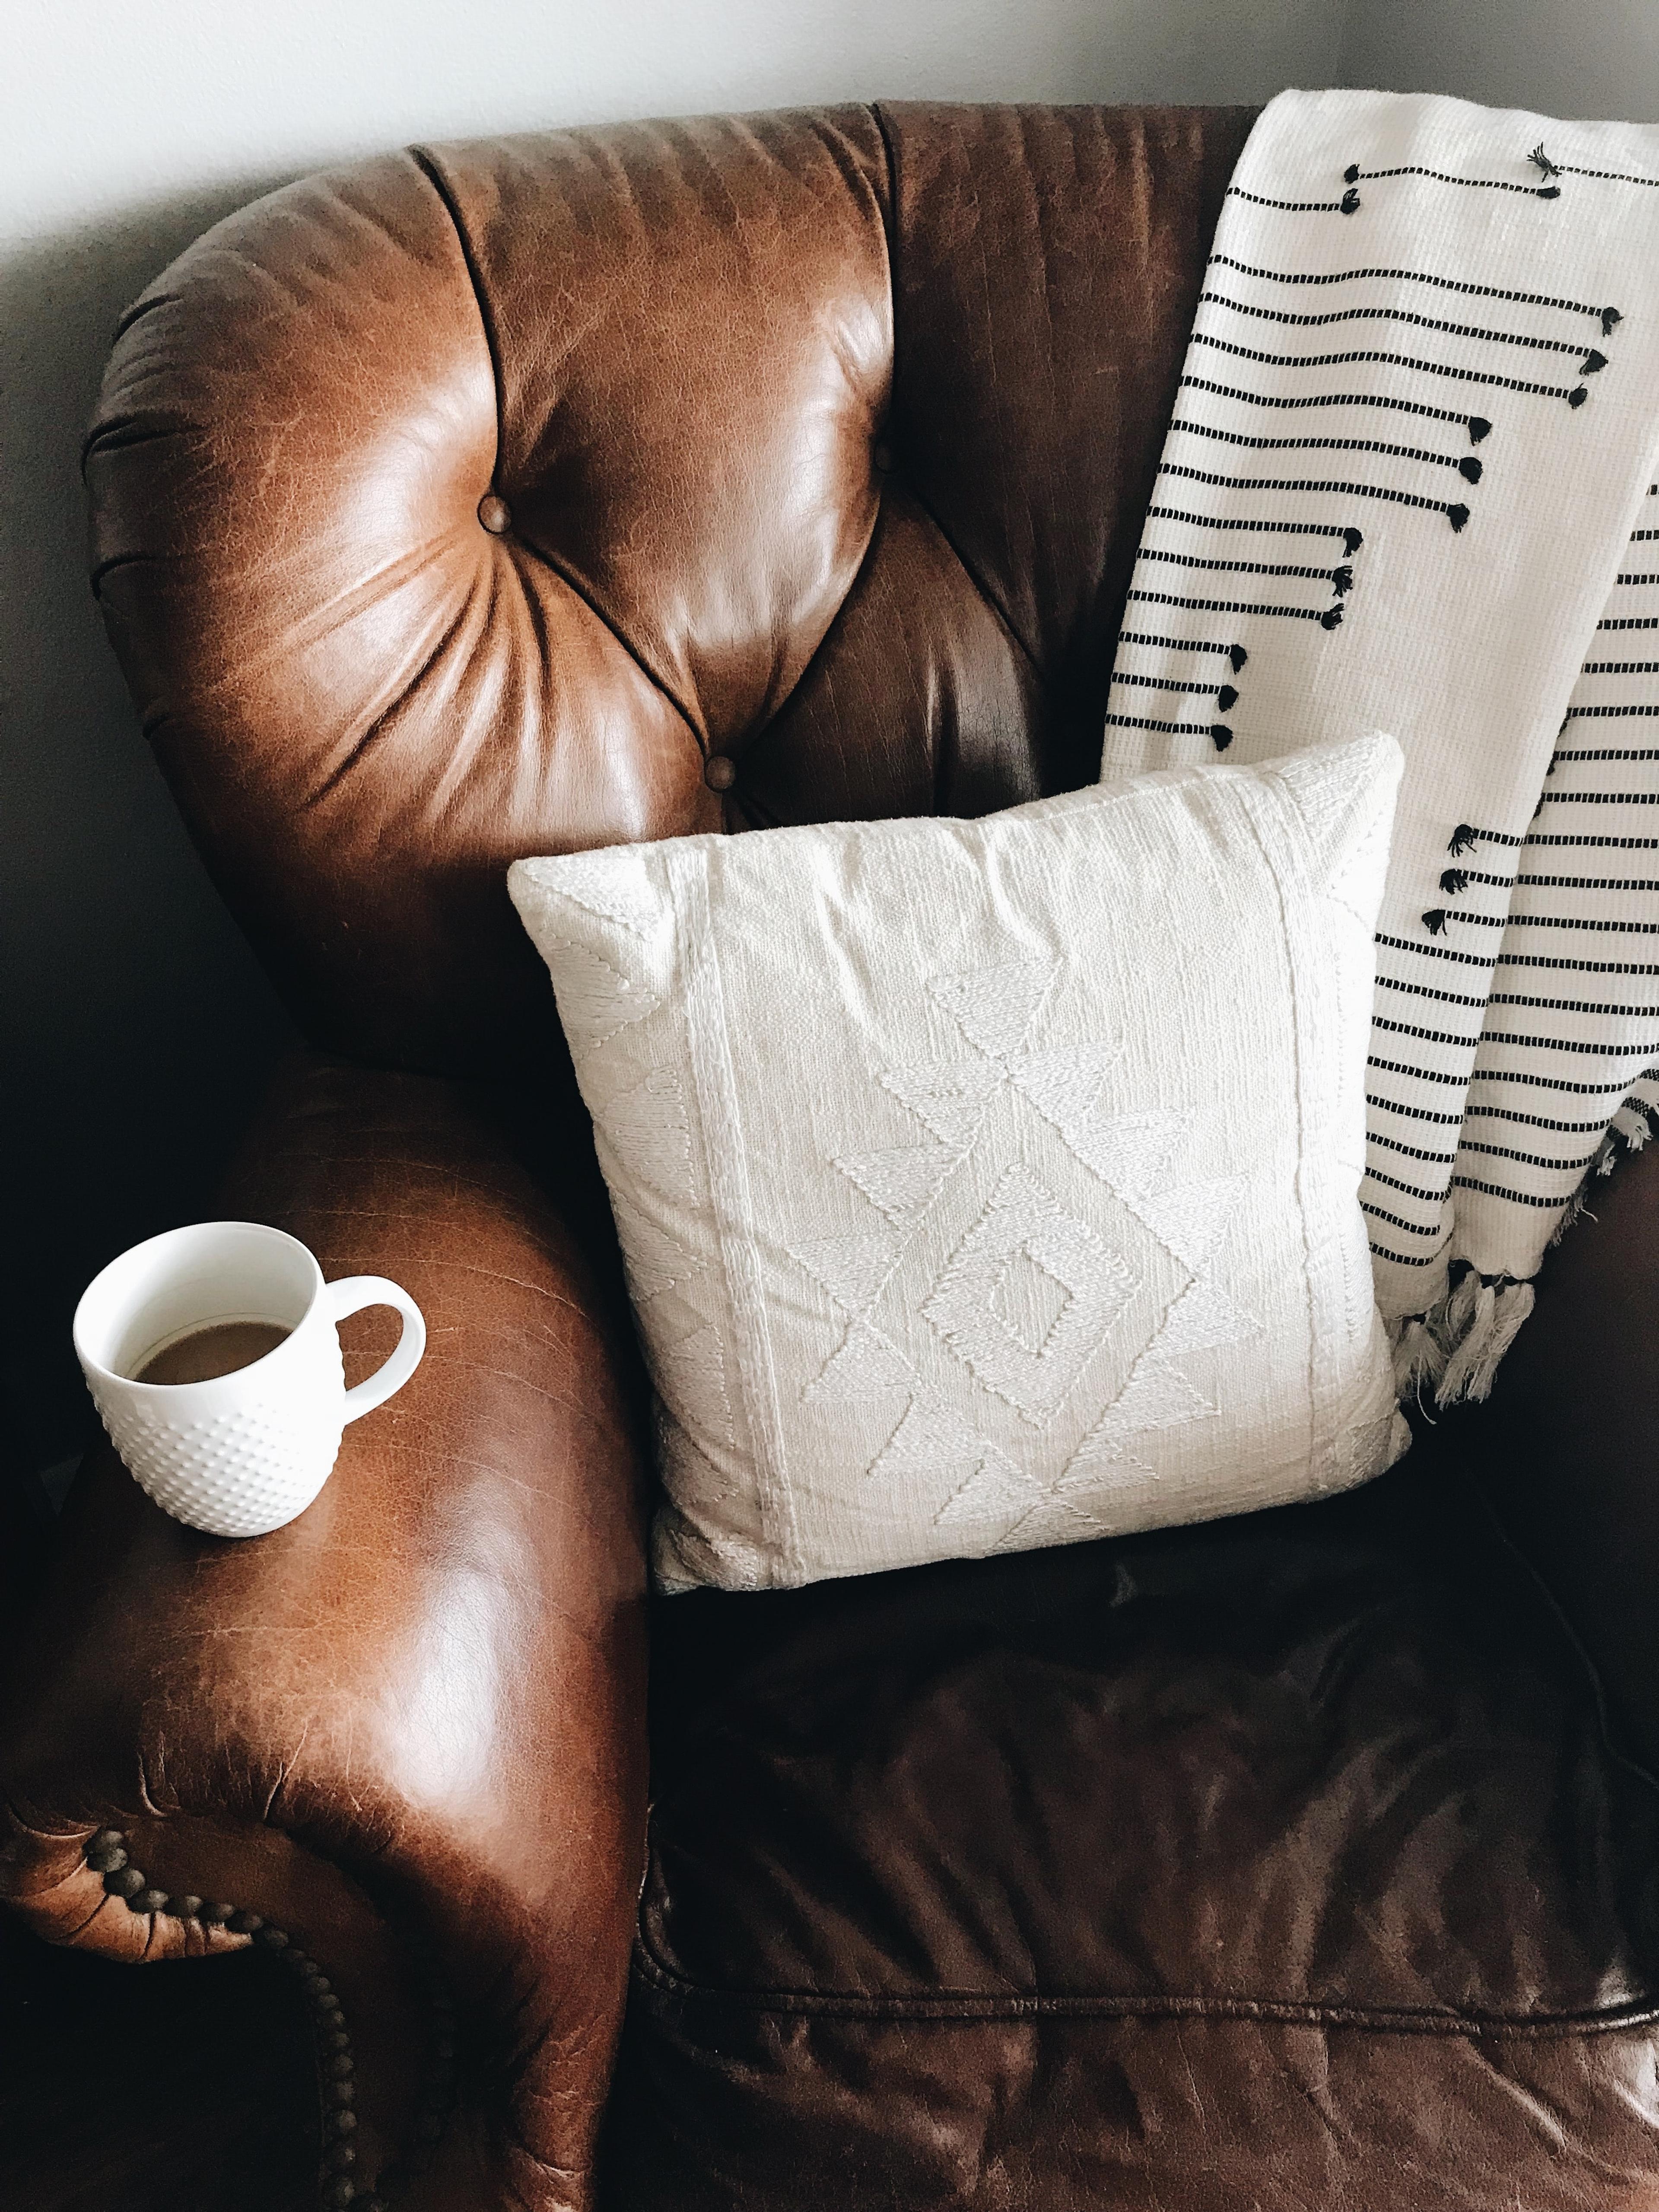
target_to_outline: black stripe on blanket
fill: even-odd
[[[1225,653],[1235,672],[1242,670],[1249,658],[1246,649],[1239,643],[1172,638],[1158,635],[1121,631],[1117,642],[1147,646],[1171,650]]]
[[[1471,455],[1459,456],[1380,441],[1355,438],[1255,436],[1177,417],[1170,425],[1170,429],[1257,450],[1328,450],[1370,452],[1453,468],[1471,483],[1480,483],[1483,471],[1481,459]]]
[[[1604,336],[1623,318],[1616,309],[1549,295],[1534,295],[1410,269],[1370,266],[1322,273],[1283,270],[1252,266],[1224,254],[1212,254],[1209,264],[1225,265],[1255,278],[1294,284],[1324,285],[1366,279],[1419,283],[1453,292],[1588,315],[1601,323]]]
[[[1465,1118],[1486,1118],[1545,1129],[1559,1133],[1601,1135],[1606,1127],[1604,1119],[1589,1121],[1567,1121],[1494,1106],[1473,1104],[1468,1107]]]
[[[1221,307],[1246,316],[1295,327],[1320,327],[1361,319],[1389,320],[1468,339],[1585,356],[1580,374],[1595,374],[1607,365],[1607,358],[1596,348],[1587,350],[1582,342],[1552,338],[1476,325],[1464,325],[1401,307],[1383,305],[1350,307],[1321,313],[1301,314],[1238,301],[1226,295],[1206,289],[1200,295],[1200,303]]]
[[[1220,722],[1206,725],[1143,718],[1109,713],[1103,717],[1106,726],[1128,727],[1210,738],[1218,751],[1224,751],[1232,742],[1233,732],[1231,727]]]
[[[1465,1138],[1461,1146],[1462,1151],[1512,1159],[1521,1164],[1534,1165],[1547,1170],[1578,1173],[1591,1164],[1596,1157],[1596,1150],[1571,1160],[1561,1160],[1532,1154],[1513,1147],[1486,1144]]]
[[[1410,1063],[1400,1063],[1373,1055],[1368,1057],[1367,1065],[1385,1072],[1397,1073],[1443,1085],[1462,1085],[1466,1079],[1462,1075],[1427,1069]]]
[[[1510,1004],[1544,1010],[1562,1011],[1593,1015],[1659,1019],[1659,1006],[1587,1001],[1571,999],[1547,998],[1517,993],[1492,993],[1486,1001],[1487,1006]]]
[[[1575,1083],[1516,1071],[1476,1068],[1473,1072],[1471,1080],[1514,1083],[1533,1087],[1583,1096],[1607,1096],[1624,1093],[1629,1087],[1632,1078],[1627,1074],[1607,1084],[1598,1085]]]
[[[1322,523],[1290,521],[1268,519],[1215,517],[1155,505],[1148,509],[1148,519],[1166,520],[1197,527],[1222,530],[1239,529],[1254,532],[1340,537],[1344,542],[1344,551],[1352,556],[1364,543],[1363,532],[1356,526]]]
[[[1443,1204],[1446,1194],[1445,1189],[1431,1189],[1411,1184],[1401,1179],[1386,1174],[1373,1166],[1366,1170],[1366,1178],[1371,1182],[1401,1192],[1404,1194],[1435,1205]]]
[[[1577,175],[1593,179],[1623,182],[1647,187],[1659,187],[1659,178],[1629,173],[1609,172],[1570,164],[1561,164],[1559,167],[1559,173]]]
[[[1425,945],[1377,933],[1374,941],[1377,944],[1424,956],[1486,968],[1492,965],[1486,956],[1464,953],[1437,945]]]
[[[1279,564],[1188,555],[1163,549],[1142,547],[1139,558],[1147,561],[1160,561],[1197,569],[1302,578],[1330,582],[1340,597],[1352,588],[1352,570],[1345,564],[1328,568],[1294,564]]]
[[[1613,804],[1649,805],[1659,804],[1659,793],[1625,792],[1595,793],[1553,793],[1547,791],[1540,797],[1540,805],[1553,803],[1597,805]]]
[[[1500,1197],[1509,1201],[1541,1208],[1554,1208],[1563,1204],[1571,1194],[1551,1196],[1524,1194],[1468,1176],[1455,1176],[1452,1179],[1453,1187],[1468,1188],[1486,1194]]]
[[[1392,1033],[1412,1036],[1424,1041],[1474,1050],[1482,1042],[1480,1034],[1472,1036],[1442,1031],[1383,1018],[1379,1015],[1373,1018],[1373,1028]]]
[[[1364,171],[1352,164],[1344,173],[1345,181],[1352,185],[1359,181],[1388,179],[1401,177],[1417,177],[1468,188],[1499,190],[1552,201],[1559,197],[1559,188],[1549,184],[1540,185],[1519,184],[1507,180],[1461,176],[1423,165],[1407,164],[1378,171]]]
[[[1659,963],[1601,962],[1538,955],[1510,954],[1499,951],[1493,968],[1511,966],[1567,970],[1573,972],[1638,975],[1659,975]]]
[[[1237,700],[1238,694],[1232,685],[1152,677],[1129,672],[1115,672],[1110,679],[1112,685],[1120,684],[1185,694],[1215,697],[1223,712]]]
[[[1296,202],[1265,197],[1235,185],[1229,186],[1226,197],[1241,198],[1259,205],[1281,211],[1297,212],[1329,212],[1352,213],[1358,205],[1358,194],[1346,193],[1340,201]]]
[[[1243,478],[1198,470],[1186,465],[1165,461],[1160,464],[1160,474],[1171,475],[1202,483],[1213,488],[1333,494],[1382,500],[1446,515],[1455,532],[1462,531],[1470,517],[1468,505],[1436,500],[1393,488],[1332,480]]]
[[[1437,936],[1448,923],[1496,928],[1534,927],[1618,933],[1659,934],[1659,923],[1650,923],[1516,913],[1498,916],[1437,908],[1422,917],[1431,933]]]
[[[1460,381],[1507,389],[1521,393],[1561,400],[1575,408],[1582,405],[1589,394],[1583,384],[1570,389],[1377,349],[1358,349],[1346,352],[1310,356],[1277,356],[1238,345],[1196,330],[1189,341],[1271,367],[1310,368],[1363,363],[1394,365]]]
[[[1400,1254],[1385,1246],[1379,1244],[1373,1240],[1369,1242],[1369,1249],[1373,1255],[1388,1260],[1395,1264],[1408,1267],[1429,1267],[1436,1264],[1440,1255],[1437,1251],[1420,1257]]]
[[[1438,1113],[1367,1093],[1366,1102],[1369,1106],[1398,1114],[1405,1117],[1441,1125],[1456,1126],[1462,1117],[1458,1115]]]
[[[1481,1009],[1490,1001],[1486,998],[1443,990],[1423,983],[1379,974],[1376,978],[1377,988],[1398,991],[1407,994],[1428,998],[1437,1002]]]
[[[1367,1141],[1433,1164],[1453,1164],[1455,1154],[1432,1151],[1407,1144],[1402,1140],[1388,1137],[1374,1132],[1369,1133]]]
[[[1530,887],[1566,888],[1588,890],[1609,890],[1649,891],[1659,890],[1659,879],[1623,878],[1589,878],[1574,876],[1522,874],[1513,879],[1516,884]]]
[[[1467,428],[1472,443],[1480,443],[1491,432],[1492,425],[1486,418],[1444,409],[1426,403],[1375,393],[1322,393],[1309,395],[1267,394],[1231,387],[1189,374],[1182,374],[1179,387],[1198,389],[1240,402],[1286,409],[1331,406],[1373,406],[1457,424]]]
[[[1255,616],[1276,616],[1316,621],[1327,629],[1335,629],[1341,622],[1343,610],[1340,605],[1326,611],[1271,603],[1256,604],[1220,601],[1185,597],[1148,591],[1131,590],[1127,596],[1130,602],[1144,602],[1199,611],[1234,612]]]
[[[1384,1222],[1411,1235],[1430,1238],[1437,1238],[1443,1234],[1440,1225],[1425,1226],[1413,1223],[1384,1210],[1367,1204],[1362,1199],[1361,1208],[1368,1216]]]

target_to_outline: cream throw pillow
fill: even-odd
[[[1164,772],[974,820],[894,820],[689,838],[517,863],[510,891],[548,966],[598,1142],[659,1404],[664,1505],[654,1540],[661,1585],[775,1588],[934,1559],[1059,1543],[1310,1498],[1365,1480],[1404,1448],[1359,1205],[1375,923],[1401,754],[1381,735],[1260,766]]]

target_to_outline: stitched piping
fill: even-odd
[[[1432,2008],[1377,2007],[1265,1998],[1172,1995],[1160,1997],[993,1996],[958,1992],[879,1998],[849,1993],[730,1989],[694,1982],[676,1974],[653,1955],[642,1930],[636,1940],[633,1970],[635,1979],[682,2000],[757,2014],[957,2024],[1051,2018],[1133,2020],[1224,2019],[1322,2028],[1352,2028],[1376,2033],[1534,2040],[1611,2032],[1659,2023],[1659,1997],[1650,1992],[1615,2008],[1532,2014],[1494,2013],[1465,2014]]]
[[[107,1826],[96,1832],[82,1844],[82,1867],[100,1880],[104,1895],[94,1913],[118,1900],[150,1920],[143,1955],[147,1958],[163,1915],[210,1928],[222,1926],[269,1951],[297,1977],[309,2008],[322,2112],[323,2143],[318,2179],[320,2212],[356,2205],[361,2212],[387,2212],[387,2198],[401,2195],[416,2176],[428,2170],[447,2127],[456,2094],[456,2024],[454,2002],[428,1943],[405,1929],[403,1941],[424,1987],[433,2022],[417,2119],[408,2148],[369,2185],[356,2177],[356,2069],[341,2002],[319,1965],[258,1913],[192,1895],[173,1897],[153,1888],[128,1859],[125,1832]]]

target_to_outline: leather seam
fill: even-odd
[[[498,487],[505,441],[505,385],[498,333],[471,242],[457,206],[432,155],[422,146],[410,148],[410,157],[442,205],[453,230],[472,292],[491,366],[495,404],[496,446],[491,483]],[[618,626],[562,562],[518,531],[514,540],[556,574],[622,647],[648,683],[667,701],[685,724],[702,757],[706,757],[708,748],[691,714],[665,681],[651,667]]]
[[[443,208],[453,230],[474,299],[491,366],[496,427],[495,458],[491,473],[493,481],[499,472],[505,440],[505,396],[499,336],[467,232],[456,204],[434,159],[422,146],[410,147],[410,158],[427,179]]]
[[[1047,698],[1049,689],[1035,653],[1017,628],[1002,600],[979,574],[920,490],[913,476],[907,475],[906,484],[917,505],[962,568],[968,580],[1025,659],[1042,693]],[[898,165],[882,102],[872,103],[870,111],[882,140],[888,173],[888,212],[885,224],[890,290],[894,338],[893,391],[896,400],[898,393],[900,355],[898,271],[901,264],[898,246],[899,200]]]
[[[565,586],[623,650],[651,687],[669,704],[684,724],[702,758],[707,758],[708,747],[691,714],[666,682],[652,667],[621,628],[564,562],[519,530],[515,533],[514,544],[527,556],[538,561]]]
[[[1650,1993],[1617,2008],[1534,2014],[1463,2014],[1437,2008],[1331,2004],[1288,1999],[1166,1996],[1157,1997],[996,1996],[964,1993],[881,1997],[854,1993],[732,1989],[694,1982],[675,1973],[654,1956],[642,1929],[636,1942],[632,1972],[636,1981],[680,2000],[757,2014],[909,2021],[949,2026],[1039,2019],[1231,2020],[1316,2028],[1352,2028],[1373,2033],[1512,2039],[1566,2038],[1645,2027],[1659,2022],[1659,1996]]]

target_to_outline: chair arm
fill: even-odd
[[[1489,1405],[1469,1417],[1466,1431],[1489,1496],[1506,1528],[1546,1581],[1600,1673],[1613,1714],[1632,1748],[1648,1764],[1659,1767],[1659,1144],[1624,1164],[1547,1260],[1538,1280],[1536,1309],[1500,1368]]]
[[[456,1085],[309,1060],[285,1074],[246,1149],[226,1204],[306,1240],[328,1274],[381,1273],[407,1286],[428,1317],[428,1353],[414,1379],[383,1408],[348,1429],[335,1472],[315,1504],[285,1529],[241,1543],[202,1536],[166,1518],[101,1449],[76,1486],[56,1574],[0,1685],[0,1894],[49,1938],[131,1960],[173,1959],[288,1938],[320,2030],[325,2146],[361,2197],[424,2135],[432,2172],[412,2201],[452,2207],[587,2208],[595,2141],[620,2021],[645,1835],[645,1574],[632,1352],[573,1241],[480,1101]],[[396,1320],[373,1312],[341,1325],[349,1381],[389,1350]],[[454,2013],[459,2013],[461,2107],[430,2148],[455,2100]],[[348,2108],[353,2164],[347,2167],[336,2112]]]

